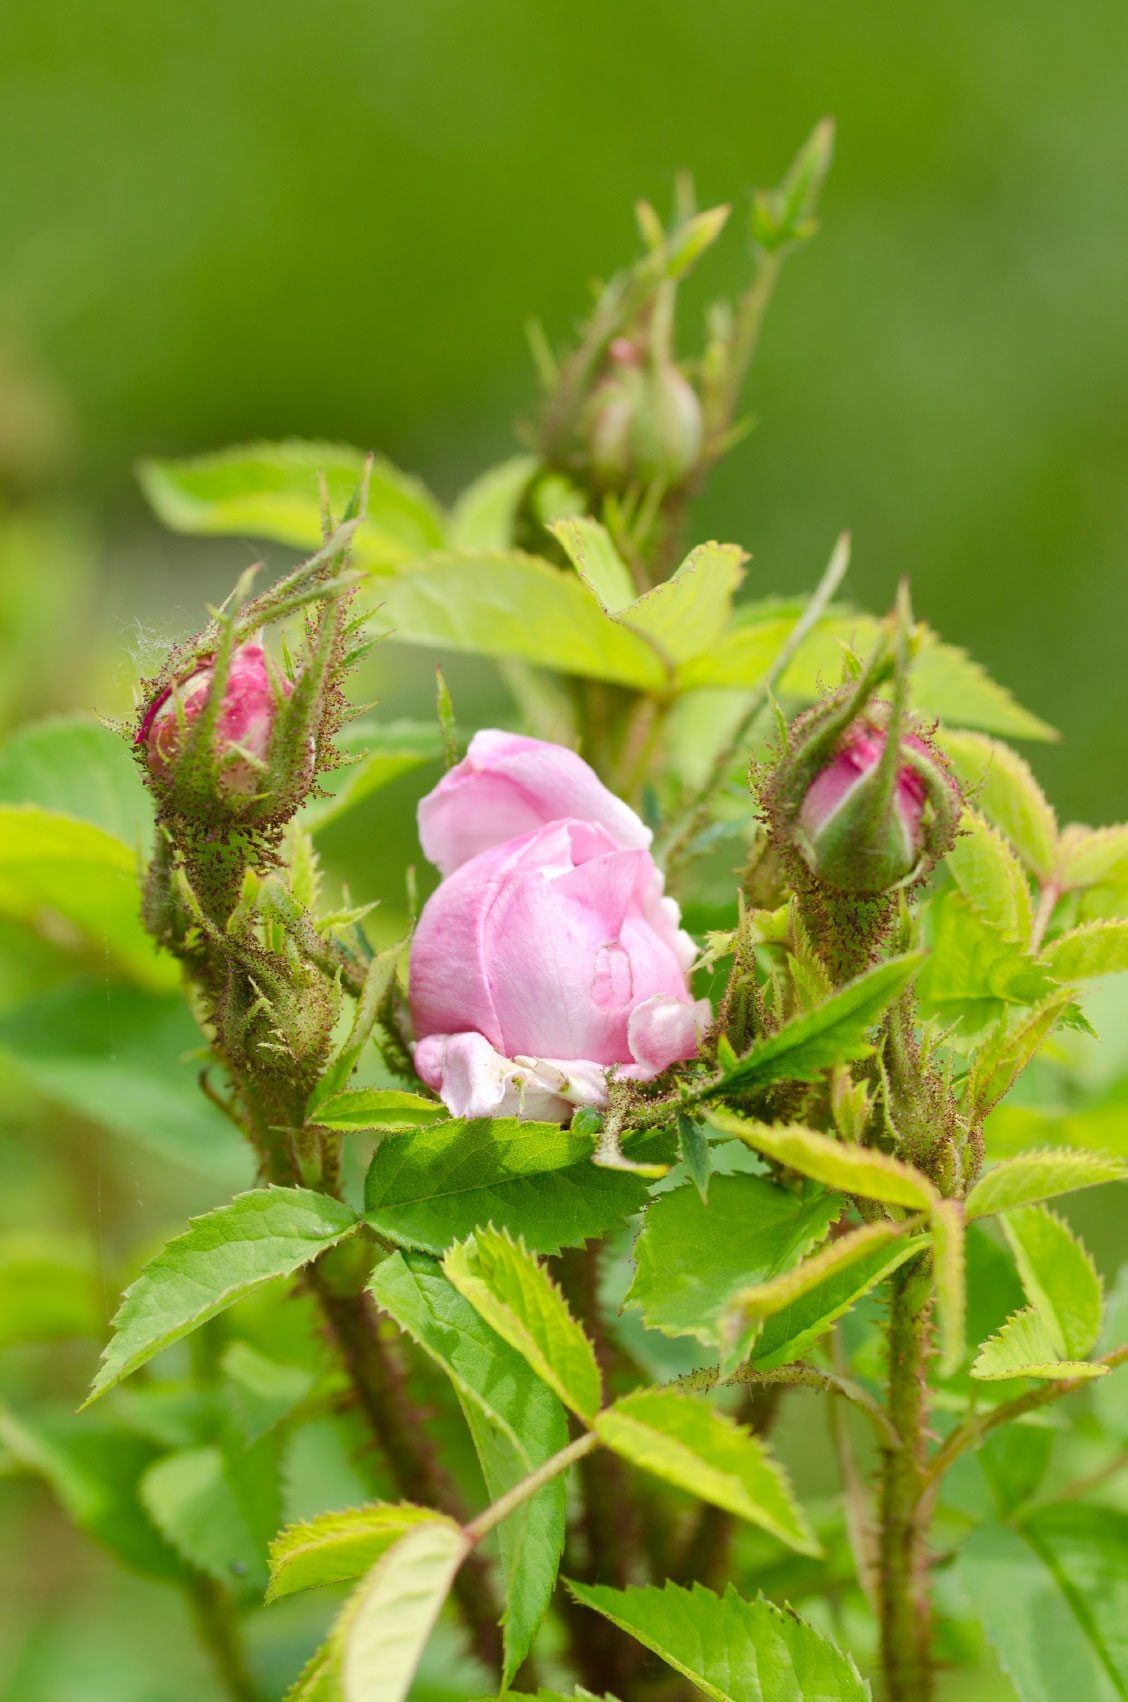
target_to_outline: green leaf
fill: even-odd
[[[470,1548],[461,1527],[435,1515],[400,1536],[377,1562],[346,1608],[347,1619],[340,1642],[340,1672],[344,1702],[405,1702],[420,1659],[458,1569]]]
[[[353,496],[368,459],[361,451],[340,445],[292,441],[251,444],[193,458],[143,461],[138,472],[145,494],[160,519],[173,530],[193,534],[259,536],[310,550],[323,542],[319,480],[324,474],[333,515],[342,515]],[[359,565],[383,571],[441,545],[445,536],[442,513],[423,485],[385,461],[373,462],[368,493],[367,516],[355,536],[352,552]]]
[[[224,1206],[191,1221],[187,1231],[166,1245],[127,1289],[113,1322],[114,1333],[104,1352],[87,1404],[164,1348],[275,1278],[289,1275],[356,1229],[356,1214],[336,1199],[299,1188],[270,1187],[241,1194]]]
[[[505,1232],[486,1228],[448,1250],[442,1265],[447,1278],[500,1337],[516,1349],[559,1398],[585,1422],[590,1422],[602,1403],[601,1377],[592,1344],[571,1313],[562,1293],[521,1241],[515,1241]]]
[[[269,1602],[296,1592],[355,1580],[364,1575],[402,1534],[434,1517],[430,1510],[405,1503],[371,1505],[325,1513],[309,1521],[289,1526],[269,1544],[270,1581],[265,1596]]]
[[[713,1176],[707,1203],[690,1184],[657,1196],[648,1207],[635,1249],[636,1272],[625,1302],[641,1309],[647,1325],[671,1336],[692,1336],[718,1348],[725,1342],[722,1320],[736,1293],[785,1271],[823,1239],[831,1222],[839,1216],[843,1205],[837,1195],[816,1191],[804,1199],[766,1179],[740,1174]]]
[[[1057,840],[1056,816],[1026,761],[1008,746],[977,732],[945,728],[938,733],[938,742],[974,804],[1013,844],[1032,873],[1045,880],[1053,872]]]
[[[0,805],[30,805],[91,823],[133,850],[147,842],[152,833],[153,805],[125,739],[93,718],[76,715],[49,719],[20,729],[0,745]]]
[[[762,1598],[752,1603],[741,1598],[730,1584],[722,1597],[696,1583],[689,1589],[670,1583],[618,1591],[605,1586],[568,1584],[575,1600],[601,1614],[655,1653],[715,1702],[866,1702],[872,1693],[850,1657],[792,1612]]]
[[[717,1082],[704,1091],[711,1095],[744,1092],[781,1080],[809,1081],[817,1079],[823,1068],[869,1056],[874,1051],[868,1035],[892,1001],[925,961],[923,953],[912,953],[889,959],[846,985],[819,1006],[789,1022],[767,1039],[758,1042]]]
[[[161,995],[103,980],[69,985],[0,1016],[0,1046],[42,1095],[84,1120],[110,1128],[162,1160],[207,1176],[218,1188],[231,1189],[247,1186],[252,1174],[252,1158],[226,1118],[203,1096],[198,1083],[202,1037],[181,995]]]
[[[229,1586],[240,1587],[259,1598],[267,1578],[267,1545],[281,1517],[277,1458],[271,1442],[230,1455],[217,1446],[172,1452],[151,1466],[141,1481],[141,1498],[151,1518],[174,1548],[191,1565]]]
[[[233,1340],[224,1351],[221,1362],[225,1390],[236,1430],[248,1447],[268,1435],[287,1419],[311,1393],[315,1385],[315,1375],[304,1366],[279,1362],[243,1340]]]
[[[964,1221],[962,1207],[957,1200],[945,1199],[934,1204],[930,1221],[932,1237],[937,1311],[940,1341],[940,1371],[942,1376],[953,1376],[963,1363],[966,1352],[966,1286]]]
[[[707,1202],[712,1163],[709,1142],[702,1124],[697,1118],[680,1113],[677,1119],[679,1155],[703,1202]]]
[[[1075,1149],[1066,1151],[1045,1150],[1021,1154],[989,1169],[974,1186],[966,1200],[966,1213],[969,1220],[1035,1203],[1069,1192],[1103,1183],[1124,1180],[1128,1175],[1128,1165],[1123,1160],[1101,1153]]]
[[[967,901],[1008,940],[1026,942],[1030,936],[1032,920],[1029,886],[1021,864],[1002,835],[974,810],[965,808],[961,819],[959,837],[946,859],[946,865]]]
[[[81,1243],[59,1236],[26,1232],[0,1236],[0,1350],[21,1342],[46,1342],[100,1334],[102,1325],[95,1263],[90,1250]]]
[[[1058,736],[1053,727],[1018,704],[1009,691],[992,680],[979,663],[971,659],[963,649],[936,640],[926,629],[925,640],[913,661],[912,694],[914,708],[954,725],[974,728],[1006,738],[1053,740]]]
[[[540,463],[535,456],[519,456],[493,467],[479,477],[460,494],[449,517],[448,540],[451,548],[462,551],[503,550],[513,544],[517,516],[526,491]]]
[[[597,1167],[591,1161],[593,1138],[555,1124],[486,1119],[450,1122],[411,1132],[379,1146],[367,1175],[364,1212],[369,1225],[396,1244],[439,1254],[488,1222],[522,1237],[533,1252],[551,1253],[602,1234],[631,1215],[645,1199],[645,1187],[636,1177]]]
[[[702,654],[708,654],[721,638],[729,619],[733,597],[743,577],[743,564],[748,557],[738,546],[707,543],[696,547],[673,575],[622,609],[617,619],[650,640],[674,665],[685,663]]]
[[[408,1091],[388,1089],[357,1088],[338,1091],[316,1105],[312,1113],[318,1125],[339,1132],[366,1130],[398,1133],[435,1123],[448,1115],[441,1102]]]
[[[797,1506],[784,1473],[758,1438],[706,1403],[690,1395],[666,1389],[642,1389],[621,1398],[596,1416],[593,1428],[600,1440],[633,1464],[765,1530],[801,1553],[816,1555],[822,1551],[803,1511]]]
[[[831,1276],[767,1319],[750,1352],[751,1362],[760,1369],[769,1369],[790,1363],[805,1356],[812,1345],[861,1299],[909,1259],[917,1256],[929,1243],[926,1235],[902,1237],[875,1250]]]
[[[435,1261],[419,1253],[395,1253],[377,1264],[368,1286],[376,1301],[451,1378],[466,1416],[490,1496],[494,1501],[567,1445],[568,1429],[563,1406],[521,1355],[500,1338],[444,1276]],[[511,1677],[521,1665],[550,1601],[564,1544],[567,1497],[566,1476],[558,1475],[542,1487],[497,1528],[497,1537],[506,1588],[506,1611],[503,1623],[506,1674]]]
[[[937,1196],[927,1177],[913,1167],[878,1150],[851,1145],[797,1125],[769,1125],[758,1123],[721,1109],[710,1110],[710,1120],[722,1131],[738,1137],[755,1151],[836,1190],[920,1211],[931,1211]]]
[[[1043,951],[1041,961],[1056,979],[1069,982],[1128,970],[1128,920],[1112,919],[1086,923],[1058,937]]]
[[[17,1416],[0,1402],[0,1442],[23,1468],[41,1478],[77,1527],[108,1550],[128,1568],[156,1578],[178,1580],[185,1576],[184,1565],[156,1528],[138,1497],[139,1482],[158,1454],[153,1444],[123,1425],[76,1420],[71,1413],[58,1418]]]
[[[997,1105],[1009,1091],[1020,1074],[1033,1059],[1071,1004],[1071,994],[1059,992],[1037,1006],[1017,1022],[1004,1018],[997,1031],[987,1037],[975,1054],[968,1076],[967,1095],[973,1118],[978,1121]]]
[[[1089,1252],[1061,1219],[1046,1207],[1032,1206],[1003,1216],[1002,1227],[1013,1252],[1027,1298],[1049,1323],[1058,1354],[1068,1359],[1083,1359],[1091,1352],[1100,1334],[1103,1308],[1103,1288]]]
[[[1094,830],[1077,824],[1067,827],[1062,834],[1058,850],[1057,877],[1059,884],[1068,890],[1081,889],[1128,877],[1128,823]]]
[[[143,928],[139,916],[137,853],[98,826],[33,806],[0,805],[0,913],[47,933],[49,937],[86,949],[103,968],[108,962],[145,986],[164,989],[177,983],[180,974],[173,959],[160,955]]]
[[[971,1376],[976,1379],[994,1381],[1022,1377],[1056,1380],[1097,1377],[1105,1374],[1107,1368],[1082,1361],[1063,1360],[1058,1345],[1058,1335],[1051,1318],[1039,1309],[1032,1307],[1011,1315],[996,1334],[983,1343],[971,1367]]]
[[[887,1222],[876,1222],[855,1228],[827,1243],[809,1258],[767,1281],[736,1291],[723,1327],[732,1338],[749,1328],[757,1329],[765,1320],[787,1309],[848,1271],[860,1261],[887,1255],[889,1243],[899,1238],[900,1226]]]
[[[1071,1697],[1083,1702],[1122,1702],[1128,1694],[1128,1570],[1123,1563],[1128,1547],[1128,1516],[1123,1512],[1071,1503],[1039,1511],[1018,1528],[992,1524],[974,1531],[957,1558],[957,1570],[972,1606],[1022,1702],[1058,1702]]]
[[[565,673],[652,690],[663,689],[669,682],[669,669],[649,640],[609,618],[595,595],[574,573],[556,569],[539,558],[517,552],[482,552],[430,556],[380,585],[380,614],[396,641],[500,657],[514,657]]]
[[[998,930],[974,910],[962,894],[953,891],[936,898],[928,909],[931,932],[930,950],[917,979],[917,992],[928,1014],[936,1014],[944,1024],[957,1020],[971,1033],[1000,1017],[1007,1004],[1032,1004],[1054,993],[1056,984],[1021,944],[1005,940]]]
[[[583,581],[595,595],[609,615],[614,616],[636,599],[636,589],[629,570],[619,554],[610,535],[601,523],[589,516],[569,516],[552,523],[548,528],[563,548]]]
[[[318,783],[330,796],[312,799],[300,813],[298,820],[315,834],[337,820],[377,790],[424,765],[438,761],[442,756],[441,733],[437,723],[402,720],[383,722],[368,717],[348,723],[333,742],[347,762],[320,775]]]

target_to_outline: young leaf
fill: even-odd
[[[924,954],[907,954],[891,959],[858,977],[813,1010],[792,1020],[767,1039],[757,1042],[722,1078],[704,1091],[709,1095],[729,1094],[762,1087],[778,1080],[812,1081],[828,1066],[868,1057],[873,1049],[868,1035],[883,1013],[924,961]]]
[[[1009,941],[1027,941],[1030,936],[1032,919],[1029,884],[1020,863],[1003,836],[973,809],[966,808],[961,819],[959,837],[946,859],[946,865],[967,901]]]
[[[1075,1149],[1034,1151],[1004,1161],[986,1172],[973,1187],[966,1200],[966,1215],[969,1220],[1031,1204],[1086,1187],[1125,1179],[1128,1175],[1128,1165],[1121,1159],[1102,1153]]]
[[[526,491],[539,466],[538,457],[519,456],[493,467],[479,477],[460,494],[450,515],[448,534],[450,547],[459,551],[505,549],[513,543],[516,518]]]
[[[1060,991],[1035,1007],[1017,1022],[1004,1019],[997,1031],[986,1039],[976,1053],[968,1077],[967,1096],[973,1117],[978,1120],[991,1111],[1009,1091],[1018,1077],[1035,1056],[1071,1003],[1071,993]]]
[[[354,1580],[364,1575],[398,1538],[413,1527],[434,1517],[428,1509],[404,1504],[377,1504],[325,1513],[309,1521],[287,1527],[269,1544],[270,1581],[265,1595],[268,1602],[296,1592]]]
[[[743,576],[744,551],[737,546],[706,543],[694,549],[672,577],[660,583],[621,611],[619,621],[645,636],[676,665],[687,662],[700,655],[709,653],[727,627],[733,597]]]
[[[1056,979],[1068,982],[1128,971],[1128,920],[1109,919],[1088,922],[1058,937],[1042,953],[1041,962]]]
[[[964,1223],[962,1207],[958,1201],[946,1199],[935,1203],[931,1216],[931,1225],[940,1344],[940,1371],[943,1376],[952,1376],[962,1365],[966,1351],[966,1288]]]
[[[1067,827],[1062,834],[1058,853],[1057,880],[1067,890],[1081,889],[1111,881],[1123,880],[1128,873],[1128,823],[1094,830],[1077,824]]]
[[[1033,1206],[1003,1216],[1002,1226],[1012,1249],[1027,1298],[1049,1323],[1058,1354],[1068,1359],[1083,1359],[1091,1352],[1100,1334],[1103,1308],[1103,1289],[1091,1256],[1065,1223],[1047,1207]]]
[[[692,1336],[719,1348],[725,1340],[721,1321],[737,1291],[776,1277],[820,1242],[843,1207],[838,1195],[818,1191],[804,1199],[766,1179],[745,1175],[717,1175],[712,1178],[707,1204],[689,1184],[658,1196],[648,1207],[635,1249],[636,1273],[625,1301],[641,1309],[647,1325],[671,1336]]]
[[[677,1121],[679,1155],[703,1202],[707,1202],[711,1165],[711,1156],[709,1144],[701,1122],[688,1114],[679,1114]]]
[[[113,1323],[114,1331],[87,1400],[88,1404],[168,1345],[275,1278],[287,1276],[356,1229],[357,1217],[347,1206],[330,1197],[299,1188],[270,1187],[245,1193],[210,1213],[190,1221],[189,1230],[166,1245],[125,1292]]]
[[[914,659],[912,678],[912,698],[915,709],[957,726],[974,728],[1005,738],[1052,740],[1058,736],[1051,726],[1019,705],[1007,689],[997,684],[963,649],[937,640],[928,631]]]
[[[908,1235],[884,1244],[832,1275],[767,1319],[748,1356],[759,1369],[769,1369],[788,1364],[806,1355],[811,1346],[862,1298],[909,1259],[915,1257],[929,1245],[927,1235]]]
[[[522,1236],[531,1251],[550,1254],[601,1234],[631,1215],[645,1199],[645,1186],[634,1176],[596,1167],[591,1163],[592,1137],[554,1124],[484,1119],[448,1122],[410,1132],[379,1147],[368,1171],[365,1190],[365,1217],[372,1227],[396,1244],[440,1254],[452,1243],[488,1223]]]
[[[1056,816],[1026,761],[1005,744],[979,733],[943,728],[937,740],[974,804],[1011,841],[1032,873],[1045,880],[1053,871],[1057,839]]]
[[[361,451],[339,445],[293,441],[253,444],[188,459],[144,461],[138,471],[144,492],[161,521],[174,530],[192,534],[257,536],[312,549],[322,542],[320,480],[324,475],[334,515],[344,513],[364,472],[367,458]],[[443,544],[444,524],[440,509],[421,483],[380,459],[370,468],[366,517],[355,536],[351,552],[360,565],[384,571]]]
[[[822,1550],[803,1512],[794,1501],[787,1479],[758,1438],[701,1400],[672,1390],[642,1389],[625,1396],[597,1415],[593,1429],[602,1442],[637,1466],[764,1529],[803,1554],[818,1555]]]
[[[311,799],[301,810],[298,820],[316,834],[384,786],[426,764],[437,762],[442,755],[440,730],[436,723],[407,721],[380,722],[369,716],[349,723],[335,736],[334,745],[349,760],[319,776],[318,787],[330,795]]]
[[[762,1598],[752,1603],[741,1598],[730,1583],[722,1597],[696,1583],[689,1590],[673,1583],[620,1590],[569,1582],[575,1600],[601,1614],[653,1652],[715,1702],[867,1702],[872,1693],[851,1658],[794,1613]]]
[[[720,1108],[709,1112],[710,1121],[721,1131],[735,1136],[766,1157],[837,1190],[919,1211],[930,1211],[938,1196],[928,1179],[914,1167],[876,1149],[853,1146],[801,1126],[760,1124]]]
[[[1031,1004],[1056,992],[1054,980],[1030,955],[1025,945],[1004,939],[1000,931],[975,911],[963,895],[953,890],[936,898],[930,907],[931,948],[917,981],[917,992],[928,1014],[935,1014],[945,1025],[957,1021],[972,1034],[1001,1016],[1008,1004]]]
[[[447,1251],[443,1264],[445,1275],[499,1336],[522,1355],[541,1378],[584,1422],[590,1422],[602,1403],[601,1377],[592,1344],[570,1312],[562,1293],[520,1241],[516,1242],[506,1233],[487,1228]]]
[[[971,1368],[972,1378],[994,1381],[1020,1377],[1030,1377],[1051,1380],[1071,1380],[1075,1378],[1093,1378],[1106,1374],[1106,1367],[1082,1361],[1063,1360],[1060,1356],[1057,1331],[1050,1317],[1039,1309],[1031,1307],[1010,1316],[997,1333],[981,1346]]]
[[[886,1249],[902,1233],[899,1225],[880,1221],[852,1229],[826,1244],[810,1258],[768,1281],[738,1291],[733,1297],[725,1324],[727,1332],[736,1335],[742,1327],[755,1326],[807,1296],[815,1289],[832,1280],[858,1262]]]
[[[635,600],[636,589],[627,566],[620,556],[606,528],[595,519],[585,516],[569,516],[551,524],[548,529],[563,547],[583,581],[594,593],[609,615],[614,616]]]
[[[341,1668],[344,1702],[399,1702],[406,1698],[419,1661],[452,1582],[470,1547],[462,1529],[449,1520],[433,1517],[402,1535],[380,1558],[357,1593],[357,1599],[342,1643]]]
[[[125,739],[93,718],[78,715],[53,718],[19,729],[0,745],[0,805],[32,805],[93,824],[132,850],[147,844],[152,832],[152,803]]]
[[[401,1090],[361,1088],[340,1090],[318,1104],[312,1113],[318,1125],[339,1132],[371,1130],[387,1133],[399,1133],[438,1122],[449,1115],[440,1102],[415,1093]]]
[[[502,1341],[442,1273],[435,1261],[419,1253],[396,1253],[378,1263],[368,1285],[375,1300],[451,1378],[467,1420],[489,1494],[494,1501],[563,1448],[568,1440],[567,1417],[558,1399],[518,1352]],[[503,1625],[506,1676],[511,1678],[523,1661],[551,1599],[564,1542],[567,1494],[564,1474],[553,1478],[497,1527],[497,1538],[507,1594]]]

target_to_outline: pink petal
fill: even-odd
[[[626,1078],[641,1080],[651,1079],[676,1062],[694,1058],[711,1017],[711,1009],[708,999],[691,1002],[668,995],[658,995],[647,1000],[635,1009],[630,1019],[628,1036],[635,1067],[628,1066],[621,1072]]]

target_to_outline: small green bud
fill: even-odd
[[[675,364],[667,360],[649,362],[629,339],[619,339],[611,348],[612,370],[593,390],[588,409],[587,444],[591,468],[599,485],[619,489],[635,483],[677,486],[687,478],[700,460],[704,431],[701,404],[694,387]]]

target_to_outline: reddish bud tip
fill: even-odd
[[[277,707],[276,688],[270,677],[262,645],[247,641],[234,652],[215,729],[214,750],[220,787],[229,798],[247,798],[262,790],[262,765],[267,761]],[[147,766],[155,782],[167,781],[187,735],[205,707],[214,675],[213,662],[207,659],[188,676],[160,693],[146,709],[134,743],[145,748]],[[293,687],[284,679],[281,683],[282,695],[289,695]]]

